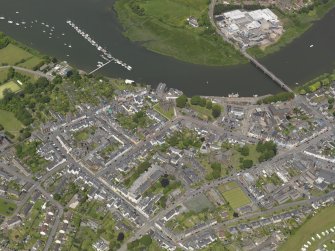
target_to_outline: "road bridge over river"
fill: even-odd
[[[279,78],[272,72],[262,64],[256,59],[250,55],[244,50],[242,48],[241,52],[250,62],[258,68],[265,74],[269,77],[277,84],[283,89],[288,92],[292,92],[293,94],[293,90],[287,85]]]

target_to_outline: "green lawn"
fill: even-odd
[[[7,80],[7,77],[8,69],[0,69],[0,83],[2,83]]]
[[[32,57],[26,61],[25,62],[18,65],[18,66],[29,69],[33,69],[35,66],[40,65],[43,60],[40,58],[36,57]]]
[[[230,203],[228,204],[235,210],[241,207],[251,203],[250,199],[247,197],[240,187],[239,187],[223,192],[222,194],[226,201]]]
[[[171,120],[174,116],[174,110],[172,106],[167,110],[167,111],[162,108],[160,104],[157,104],[153,106],[154,110],[156,111],[169,120]]]
[[[335,226],[335,216],[334,218],[335,210],[335,206],[331,206],[324,209],[318,213],[313,217],[305,222],[297,231],[292,234],[289,238],[279,249],[283,251],[290,250],[300,250],[303,245],[308,241],[312,242],[312,246],[307,249],[310,250],[316,250],[324,242],[328,239],[331,235],[333,239],[335,238],[333,232],[329,236],[323,237],[322,232],[331,228]],[[323,238],[319,239],[314,235],[318,234]],[[311,241],[311,237],[315,237],[315,241]]]
[[[229,163],[227,163],[235,168],[240,169],[240,164],[241,166],[240,159],[241,157],[245,159],[247,159],[252,160],[254,165],[258,163],[259,163],[258,158],[260,157],[260,153],[256,151],[257,144],[248,144],[247,145],[249,149],[249,155],[247,156],[243,156],[238,150],[239,146],[235,146],[231,151],[232,151],[232,154],[230,158],[229,159]]]
[[[201,194],[185,202],[185,206],[191,211],[198,212],[204,211],[202,210],[207,209],[213,208],[213,205],[204,194]]]
[[[232,182],[228,182],[221,185],[217,187],[219,191],[223,194],[225,192],[239,187],[239,186],[236,182],[230,181]]]
[[[89,127],[78,131],[73,134],[74,139],[77,143],[82,142],[88,140],[91,134],[94,134],[96,129],[93,127]]]
[[[20,86],[13,81],[10,81],[10,82],[0,85],[0,99],[4,98],[3,97],[3,94],[4,90],[9,89],[13,92],[19,92],[17,91],[21,90]]]
[[[10,216],[16,208],[15,202],[14,204],[13,202],[0,198],[0,215],[6,216]]]
[[[9,45],[2,49],[0,49],[0,65],[4,64],[9,65],[17,65],[24,68],[32,69],[43,61],[43,59],[39,57],[34,55],[27,51],[15,45],[11,44],[9,44]]]
[[[9,44],[9,45],[2,49],[0,49],[0,64],[5,64],[14,65],[18,63],[22,60],[27,60],[33,57],[33,55],[26,51],[12,44]]]
[[[211,25],[208,19],[208,0],[117,0],[114,6],[120,20],[125,30],[124,34],[130,39],[139,42],[148,49],[161,54],[171,56],[180,60],[196,64],[213,65],[229,65],[242,63],[246,62],[242,55],[229,44],[223,41],[223,39],[219,36]],[[196,17],[201,25],[197,28],[193,28],[189,26],[186,19],[191,16]]]
[[[197,105],[190,105],[191,109],[192,109],[197,112],[200,119],[207,120],[211,120],[213,119],[212,114],[212,110],[210,109],[206,109],[208,108]]]
[[[16,119],[13,113],[7,111],[1,110],[0,111],[0,124],[4,126],[5,130],[11,133],[16,136],[18,135],[20,130],[24,127],[20,121]]]

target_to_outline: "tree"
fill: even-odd
[[[40,88],[42,89],[46,88],[49,84],[49,83],[48,79],[44,77],[41,77],[36,81],[35,86],[36,84],[36,88]]]
[[[248,159],[246,159],[242,161],[241,168],[243,169],[247,169],[253,166],[253,161]]]
[[[193,105],[200,105],[201,101],[202,98],[199,96],[193,96],[191,99],[190,103]]]
[[[206,108],[208,109],[212,109],[212,106],[213,104],[211,100],[208,100],[206,104]]]
[[[249,150],[248,146],[244,145],[246,146],[244,146],[239,149],[240,153],[244,156],[248,156],[250,151]]]
[[[164,177],[164,178],[161,179],[160,182],[163,188],[167,187],[168,186],[170,182],[169,183],[169,179]]]
[[[212,171],[212,175],[213,179],[218,179],[221,175],[221,164],[219,163],[212,163],[211,166]]]
[[[214,104],[212,108],[212,115],[214,118],[218,118],[221,114],[221,106],[217,104]]]
[[[55,200],[59,201],[61,199],[61,195],[57,193],[55,194],[53,195],[55,196],[53,196]]]
[[[176,103],[177,107],[182,108],[184,108],[186,105],[188,100],[186,96],[184,95],[179,96],[176,100]]]
[[[12,67],[11,66],[8,70],[7,75],[7,80],[9,80],[13,78],[14,78],[15,72],[14,68]]]
[[[120,232],[117,237],[117,240],[121,242],[122,241],[124,240],[124,236],[125,237],[123,232]]]
[[[152,242],[152,239],[150,235],[145,235],[140,239],[140,243],[146,247],[150,246]]]

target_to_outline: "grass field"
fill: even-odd
[[[242,156],[242,155],[238,150],[237,152],[238,146],[235,146],[233,150],[232,151],[232,155],[230,159],[229,158],[230,163],[229,164],[233,166],[235,168],[239,169],[241,163],[240,162],[240,158],[243,157],[246,159],[248,159],[252,160],[254,164],[257,164],[259,162],[258,159],[260,155],[260,153],[256,151],[257,144],[247,144],[248,147],[250,152],[248,156]]]
[[[227,191],[231,190],[235,188],[238,188],[239,186],[236,182],[230,181],[232,182],[228,182],[223,184],[219,186],[218,185],[218,190],[222,193],[226,192]]]
[[[335,210],[335,206],[331,206],[324,209],[318,213],[313,217],[305,222],[296,232],[292,234],[289,239],[278,249],[282,251],[289,250],[300,250],[303,245],[309,240],[312,244],[307,250],[315,250],[325,242],[327,242],[330,237],[335,238],[333,233],[329,234],[324,237],[321,233],[326,230],[329,230],[330,228],[335,226],[335,216],[334,218]],[[314,235],[319,234],[323,238],[319,239]],[[311,237],[314,237],[315,241],[311,241]]]
[[[14,65],[18,63],[23,59],[23,60],[27,60],[32,57],[33,57],[33,55],[26,51],[12,44],[9,44],[8,46],[2,49],[0,49],[0,64],[4,64]]]
[[[119,18],[125,30],[124,34],[131,40],[141,42],[143,46],[158,53],[174,57],[180,60],[196,64],[213,65],[227,65],[238,64],[246,61],[237,50],[223,40],[215,31],[208,20],[208,0],[151,0],[147,1],[143,0],[118,0],[114,6],[117,12]],[[197,17],[201,27],[195,28],[190,27],[185,19],[191,16]]]
[[[235,210],[243,206],[247,205],[251,203],[251,201],[242,190],[240,187],[236,187],[234,188],[229,190],[222,193],[223,196],[228,203],[229,201],[229,205]]]
[[[4,126],[5,130],[11,133],[16,136],[20,133],[19,132],[23,127],[22,123],[18,120],[15,117],[13,113],[7,111],[1,110],[0,111],[0,124]]]
[[[6,216],[10,216],[13,212],[15,210],[16,206],[14,203],[4,199],[0,198],[0,215]]]
[[[39,65],[43,60],[41,58],[35,57],[34,56],[32,57],[23,63],[19,64],[18,66],[25,68],[32,69],[37,65]]]
[[[20,86],[13,81],[10,81],[10,82],[0,85],[0,99],[4,98],[3,97],[3,94],[4,90],[9,89],[13,92],[14,92],[14,93],[19,91],[20,90],[21,90]]]
[[[2,83],[7,80],[7,77],[8,69],[0,69],[0,83]]]
[[[200,119],[207,120],[211,120],[213,119],[212,114],[212,110],[208,109],[205,107],[204,107],[197,105],[190,105],[191,109],[192,109],[197,112]]]
[[[198,212],[200,212],[205,209],[212,208],[213,206],[213,205],[204,194],[201,194],[185,202],[185,206],[191,211]]]
[[[14,65],[18,65],[22,67],[32,69],[42,61],[42,59],[36,56],[35,56],[21,48],[15,45],[11,44],[9,44],[9,45],[2,49],[0,49],[0,66],[1,64]],[[25,61],[22,64],[21,61]]]
[[[154,110],[156,111],[169,120],[171,120],[174,116],[174,111],[173,107],[170,107],[167,111],[162,108],[160,104],[157,104],[153,106]]]

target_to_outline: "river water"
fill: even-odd
[[[227,67],[210,67],[186,63],[148,51],[138,44],[130,41],[123,36],[121,27],[112,8],[114,0],[0,0],[0,16],[7,18],[0,21],[0,30],[20,41],[46,54],[65,60],[79,68],[89,72],[96,68],[98,61],[103,61],[100,56],[100,52],[70,27],[65,21],[70,20],[79,26],[103,47],[107,49],[113,56],[125,62],[133,67],[132,72],[112,62],[97,72],[107,76],[131,79],[156,86],[160,82],[164,82],[170,87],[178,88],[189,95],[199,94],[204,95],[226,95],[230,93],[238,93],[242,96],[260,95],[279,92],[280,88],[256,68],[250,64]],[[261,60],[272,71],[289,85],[293,86],[297,83],[302,83],[334,68],[335,56],[335,32],[334,28],[335,18],[335,8],[301,37],[280,51]],[[13,25],[7,22],[12,19]],[[314,47],[310,47],[312,43]]]

